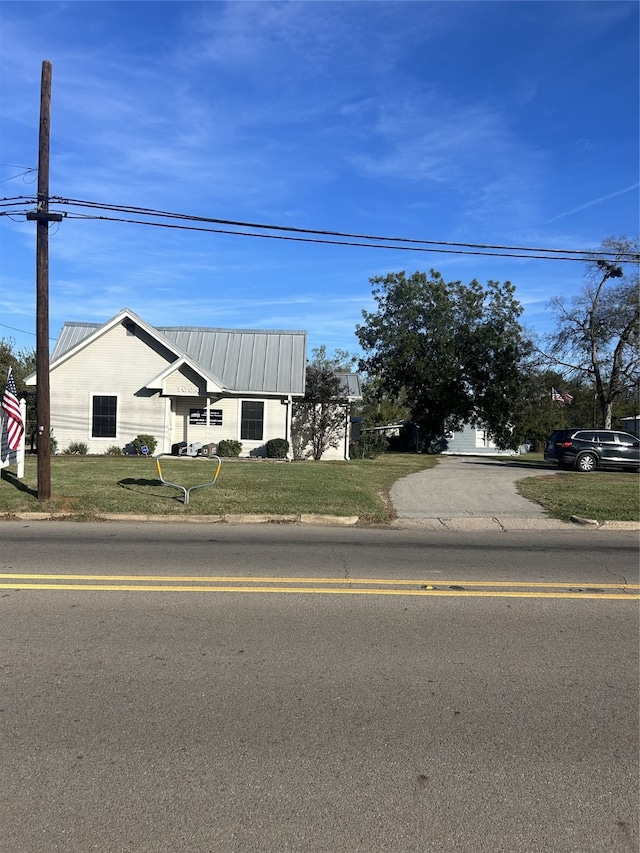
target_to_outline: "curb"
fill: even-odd
[[[76,513],[36,512],[1,513],[0,521],[71,521],[156,523],[221,524],[237,525],[246,524],[295,524],[348,527],[357,525],[360,521],[359,516],[335,516],[316,514],[241,514],[174,516],[158,515],[106,513],[94,516],[85,516]],[[577,527],[594,530],[621,531],[640,531],[640,521],[602,521],[572,516],[568,522],[550,518],[492,517],[471,516],[467,517],[397,518],[387,522],[373,523],[369,526],[396,529],[434,530],[461,532],[494,531],[510,532],[529,530],[564,530]]]
[[[640,522],[632,521],[600,521],[572,516],[569,522],[551,518],[505,517],[498,518],[492,517],[470,516],[465,517],[403,518],[398,518],[391,522],[391,527],[399,529],[442,530],[459,532],[496,531],[508,532],[546,530],[567,530],[575,527],[595,530],[628,531],[640,530]]]
[[[584,518],[572,515],[570,518],[570,522],[583,526],[600,527],[600,524],[597,520]]]
[[[181,516],[105,513],[89,517],[73,513],[37,512],[17,512],[2,514],[0,520],[9,521],[90,521],[94,522],[115,521],[144,523],[245,524],[305,524],[347,526],[355,526],[359,521],[359,516],[336,516],[305,514],[288,515],[246,514],[231,514],[211,516]]]

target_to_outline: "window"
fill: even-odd
[[[478,448],[484,448],[488,446],[487,435],[486,430],[476,429],[475,432],[475,446]]]
[[[640,442],[632,436],[621,433],[615,433],[615,441],[619,444],[627,446],[636,447]]]
[[[92,399],[92,427],[91,436],[94,438],[115,438],[117,433],[116,431],[117,419],[117,396],[94,395]]]
[[[255,440],[260,441],[263,439],[264,417],[264,401],[242,401],[241,407],[241,439],[246,440]]]

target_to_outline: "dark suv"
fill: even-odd
[[[562,468],[574,468],[581,472],[590,472],[602,467],[639,469],[640,465],[640,439],[636,436],[622,431],[598,429],[574,429],[556,430],[548,439],[544,454],[544,460],[555,462]]]

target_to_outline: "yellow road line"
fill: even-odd
[[[241,583],[254,584],[258,583],[283,584],[329,584],[382,585],[407,586],[411,585],[428,586],[447,586],[543,589],[573,589],[581,587],[603,589],[640,589],[640,584],[609,583],[539,582],[442,580],[440,579],[387,579],[365,578],[326,578],[231,576],[185,576],[163,575],[116,575],[9,573],[0,573],[0,579],[51,580],[66,580],[112,581],[193,583]]]
[[[49,590],[151,592],[199,592],[272,593],[371,595],[441,597],[494,597],[517,598],[572,598],[581,599],[640,600],[640,594],[615,593],[577,592],[510,591],[504,590],[489,591],[485,590],[447,590],[429,589],[411,590],[351,588],[341,589],[322,587],[216,586],[188,586],[166,585],[156,586],[129,584],[105,584],[29,583],[24,582],[15,584],[6,583],[0,584],[0,589],[19,590]]]

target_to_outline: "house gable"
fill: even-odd
[[[118,326],[123,326],[128,336],[135,336],[162,355],[167,366],[173,365],[177,368],[188,367],[197,375],[187,373],[189,382],[174,381],[177,387],[192,386],[207,393],[213,394],[221,392],[265,396],[303,396],[305,388],[306,331],[254,330],[234,330],[203,327],[153,327],[129,309],[124,309],[103,325],[88,323],[65,323],[51,357],[50,370],[52,374],[63,364],[89,347],[93,348],[98,341]],[[163,390],[172,386],[169,370],[150,376],[147,386],[150,390]],[[28,385],[36,385],[36,374],[32,373],[25,381]]]
[[[147,383],[147,388],[160,391],[164,395],[180,397],[189,397],[221,394],[228,391],[220,381],[212,377],[188,359],[180,358]]]
[[[89,323],[65,323],[50,359],[50,374],[68,361],[75,358],[87,348],[92,347],[111,332],[120,326],[124,328],[126,335],[136,337],[161,354],[165,361],[172,362],[184,355],[180,350],[129,309],[124,309],[101,326]],[[25,380],[26,385],[36,385],[37,373],[31,373]]]

